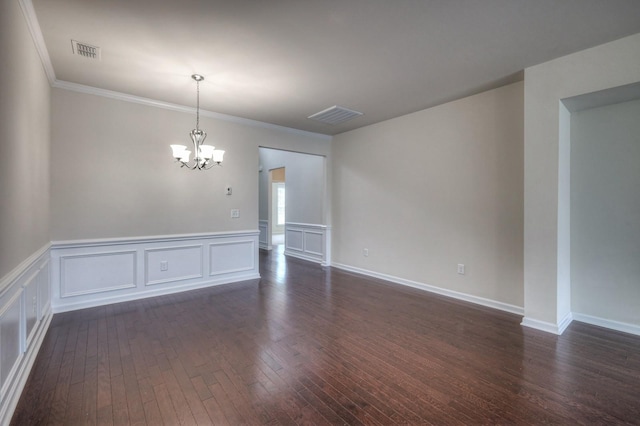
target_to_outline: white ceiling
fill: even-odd
[[[195,84],[189,75],[197,72],[207,78],[201,84],[201,107],[206,110],[324,134],[336,134],[446,102],[520,79],[524,68],[609,41],[640,32],[640,0],[234,0],[32,0],[57,79],[186,106],[195,106]],[[308,116],[336,104],[365,113],[359,118],[333,126],[309,120]],[[71,38],[102,48],[102,58],[99,62],[72,55]]]

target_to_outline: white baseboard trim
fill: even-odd
[[[573,318],[575,321],[582,322],[588,324],[606,328],[618,331],[636,335],[640,336],[640,326],[638,325],[627,323],[617,321],[593,316],[584,314],[577,313],[573,313]]]
[[[571,323],[574,319],[570,311],[558,324],[537,320],[530,317],[524,317],[521,323],[522,326],[524,326],[535,329],[554,334],[561,335]]]
[[[376,272],[355,267],[334,262],[331,266],[343,270],[360,274],[406,286],[468,302],[518,315],[524,315],[524,309],[518,306],[505,303],[468,294],[446,289],[386,274]]]
[[[198,289],[228,284],[261,278],[259,274],[252,273],[245,275],[237,275],[230,279],[225,279],[215,280],[186,285],[179,285],[168,287],[164,287],[160,289],[150,290],[143,293],[138,293],[106,297],[94,300],[90,300],[66,304],[61,306],[56,307],[54,313],[60,313],[112,304],[137,300],[147,298],[172,294]]]
[[[288,256],[296,258],[315,263],[319,264],[322,266],[327,266],[325,262],[321,259],[316,257],[308,256],[303,253],[300,253],[288,250],[285,249],[284,254],[286,256]]]

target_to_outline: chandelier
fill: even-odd
[[[186,167],[192,170],[205,170],[217,165],[221,165],[225,151],[223,150],[215,150],[214,146],[203,144],[207,134],[203,131],[199,129],[199,82],[205,79],[202,75],[195,74],[190,77],[197,82],[197,88],[196,126],[189,134],[193,144],[193,149],[194,157],[192,162],[190,161],[191,151],[184,145],[170,145],[172,149],[175,160],[181,164],[181,167]]]

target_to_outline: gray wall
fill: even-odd
[[[260,148],[260,164],[263,170],[259,175],[260,183],[260,220],[268,220],[268,200],[269,170],[285,166],[286,180],[286,222],[290,222],[314,224],[326,224],[324,203],[325,197],[325,157],[317,155],[311,155],[294,152]]]
[[[17,1],[1,0],[0,6],[0,279],[49,242],[49,194],[50,86]]]
[[[637,305],[640,298],[640,101],[632,101],[573,113],[571,119],[571,295],[572,311],[601,318],[640,325],[640,310]]]
[[[188,132],[195,126],[195,115],[54,88],[53,93],[52,147],[52,237],[53,241],[98,238],[148,236],[257,229],[258,219],[258,146],[268,146],[329,155],[330,141],[314,135],[219,120],[201,116],[200,127],[208,133],[207,142],[226,151],[224,165],[207,171],[188,171],[177,166],[171,156],[169,144],[189,141]],[[230,219],[230,209],[240,209],[240,219]],[[226,185],[233,187],[233,195],[225,196]]]
[[[339,135],[333,140],[333,262],[389,275],[522,307],[523,300],[523,82],[514,84]],[[457,275],[457,263],[466,264],[466,275]],[[369,257],[363,256],[363,248],[369,248]]]

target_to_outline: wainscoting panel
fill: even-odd
[[[199,245],[156,248],[145,250],[145,285],[153,285],[176,281],[200,278],[203,276],[203,247],[200,243]]]
[[[122,239],[91,240],[67,242],[54,242],[51,249],[52,269],[51,279],[53,312],[60,312],[166,294],[214,285],[259,278],[258,262],[258,230]]]
[[[329,229],[326,225],[294,223],[285,223],[285,255],[300,258],[322,264],[324,266],[328,264],[329,257],[328,256],[327,243]]]
[[[136,287],[136,251],[113,251],[87,254],[64,255],[60,257],[61,283],[60,294],[61,298],[97,293],[107,292]]]
[[[268,220],[259,220],[259,249],[271,250],[272,246],[269,240],[268,225]]]
[[[50,245],[48,244],[23,262],[10,273],[0,280],[0,425],[8,424],[14,411],[52,317],[49,295],[49,267]]]
[[[292,250],[300,252],[304,252],[304,234],[301,229],[297,229],[285,228],[285,250]]]
[[[8,300],[4,301],[2,310],[0,313],[0,380],[2,384],[2,395],[7,390],[4,388],[10,384],[9,377],[15,374],[15,369],[18,365],[18,361],[22,351],[22,345],[23,339],[21,335],[21,308],[23,291],[21,288],[9,295]]]
[[[256,270],[257,264],[257,258],[254,253],[257,253],[255,242],[251,240],[245,240],[243,241],[226,241],[213,243],[209,245],[210,255],[210,270],[209,274],[212,276]]]

